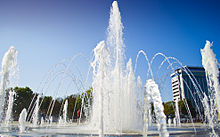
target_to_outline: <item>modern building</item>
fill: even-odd
[[[206,80],[206,76],[204,68],[200,67],[189,67],[187,66],[176,70],[175,73],[171,74],[172,84],[173,96],[173,100],[176,101],[177,99],[180,100],[186,99],[190,100],[191,103],[194,108],[198,110],[195,111],[203,111],[202,102],[201,104],[201,99],[203,99],[204,95],[204,94],[208,95],[208,89]]]

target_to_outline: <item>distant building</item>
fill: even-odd
[[[196,112],[197,111],[200,109],[200,111],[203,111],[202,103],[200,98],[203,98],[204,96],[204,92],[207,96],[208,94],[208,89],[206,80],[206,76],[204,68],[200,67],[184,67],[179,69],[178,69],[174,72],[176,73],[171,74],[172,81],[173,99],[174,101],[178,99],[178,100],[182,100],[186,98],[191,102],[194,108],[197,108]],[[202,94],[197,94],[200,93]]]

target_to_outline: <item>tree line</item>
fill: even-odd
[[[182,100],[180,100],[178,101],[178,105],[180,116],[180,118],[189,118],[189,114],[188,110],[189,110],[192,116],[192,118],[196,118],[198,113],[197,113],[195,108],[193,106],[190,100],[186,99]],[[176,105],[174,101],[169,101],[165,103],[163,103],[164,108],[164,112],[167,117],[170,118],[174,118],[175,116]],[[187,107],[189,108],[187,111]]]
[[[39,102],[40,102],[39,115],[41,117],[47,118],[49,113],[52,110],[48,110],[49,106],[51,106],[52,101],[54,101],[54,106],[51,115],[53,118],[58,119],[61,114],[62,116],[62,110],[61,110],[64,104],[65,100],[68,100],[68,108],[67,113],[68,119],[76,119],[77,117],[77,111],[82,109],[81,108],[83,102],[84,106],[88,106],[88,100],[92,100],[91,94],[92,88],[91,88],[84,92],[86,93],[79,94],[75,94],[68,96],[64,98],[59,98],[53,99],[53,97],[51,96],[42,96],[40,97]],[[28,110],[28,115],[30,115],[33,113],[32,108],[36,105],[35,103],[37,99],[38,96],[40,96],[38,93],[34,93],[29,87],[22,88],[24,87],[16,87],[13,89],[7,89],[6,92],[6,96],[5,109],[7,109],[8,99],[8,94],[10,90],[13,90],[16,94],[14,98],[13,108],[12,112],[13,120],[16,121],[19,119],[19,116],[21,112],[24,108]],[[85,113],[83,108],[82,111],[82,118],[85,117]],[[26,120],[31,120],[29,119],[28,119]]]

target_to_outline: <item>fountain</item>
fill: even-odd
[[[63,118],[64,124],[67,123],[67,114],[68,104],[68,100],[66,100],[64,105],[63,112]]]
[[[205,94],[203,101],[205,105],[204,104],[204,108],[205,112],[204,111],[205,115],[205,116],[208,122],[210,128],[211,128],[213,136],[217,137],[217,134],[215,133],[214,124],[214,116],[212,111],[214,110],[210,108],[213,106],[210,107],[209,103],[208,105],[208,99],[206,95]]]
[[[33,122],[33,126],[36,127],[38,126],[39,118],[39,100],[40,96],[38,96],[36,102],[35,101],[35,106],[34,111],[32,116]]]
[[[3,108],[4,110],[5,101],[6,91],[5,93],[6,88],[10,85],[10,80],[13,76],[14,75],[16,74],[17,68],[17,52],[14,47],[10,47],[10,48],[5,54],[2,61],[2,68],[1,75],[0,92],[0,121],[1,121],[3,117],[2,116],[4,115]]]
[[[181,126],[180,118],[179,111],[178,102],[178,98],[175,102],[175,117],[176,115],[175,120],[177,121],[175,121],[177,126]]]
[[[207,77],[208,84],[209,86],[209,90],[210,92],[214,92],[216,106],[217,106],[218,110],[220,110],[220,92],[219,77],[219,72],[218,63],[216,57],[216,56],[212,50],[211,47],[213,44],[212,44],[208,41],[206,41],[206,45],[205,45],[204,49],[201,49],[202,61],[202,63],[205,69]]]
[[[166,121],[166,117],[164,113],[164,108],[162,104],[162,101],[160,93],[158,86],[155,82],[154,80],[150,79],[146,81],[146,86],[145,84],[146,91],[150,96],[153,102],[154,108],[155,110],[154,111],[157,119],[159,135],[162,137],[168,137],[169,135],[168,130],[167,132]]]
[[[147,89],[145,93],[144,91],[145,95],[144,93],[143,104],[143,108],[144,112],[143,117],[143,136],[145,137],[147,136],[148,128],[148,127],[152,126],[149,121],[150,121],[151,117],[151,112],[150,114],[151,110],[151,104],[150,104],[152,100],[151,96],[151,92],[148,90]]]
[[[141,130],[142,124],[141,108],[137,108],[137,101],[136,82],[132,66],[131,58],[127,64],[127,66],[124,70],[124,59],[123,61],[124,53],[124,46],[122,38],[122,30],[123,26],[121,20],[119,9],[116,1],[114,1],[112,5],[110,16],[109,25],[108,29],[107,42],[101,41],[94,50],[94,55],[95,59],[92,63],[93,71],[93,84],[92,82],[93,90],[93,96],[94,100],[92,108],[92,113],[91,122],[92,126],[100,130],[100,133],[106,132],[121,133],[126,131],[130,131]],[[110,51],[113,51],[112,55]]]
[[[10,88],[9,94],[8,105],[6,113],[5,121],[5,125],[8,127],[10,122],[12,121],[12,111],[14,100],[15,92],[11,89]]]
[[[209,126],[212,130],[213,137],[214,136],[218,136],[215,132],[214,128],[215,126],[214,124],[216,120],[216,113],[217,109],[219,112],[220,108],[220,93],[219,76],[219,72],[218,63],[215,55],[211,48],[212,44],[208,41],[206,41],[206,45],[205,45],[204,49],[201,49],[202,61],[206,74],[206,78],[208,86],[209,97],[208,98],[205,94],[203,101],[205,104],[204,108],[205,110],[205,115],[208,121],[209,125]]]
[[[108,29],[107,30],[107,39],[99,42],[93,51],[94,53],[94,57],[90,65],[93,70],[92,93],[92,103],[85,107],[84,104],[85,93],[82,97],[82,106],[79,111],[78,122],[70,123],[67,117],[68,101],[67,99],[60,109],[61,116],[59,115],[58,124],[54,123],[57,119],[51,115],[55,104],[55,98],[50,104],[45,119],[46,125],[42,116],[39,122],[40,100],[39,94],[34,102],[35,96],[31,104],[33,104],[33,108],[29,107],[31,113],[33,109],[33,114],[31,115],[32,123],[26,124],[27,110],[23,109],[19,118],[19,123],[18,127],[22,134],[27,126],[32,130],[28,130],[29,134],[42,134],[46,136],[55,134],[62,135],[77,135],[84,136],[93,135],[102,137],[114,135],[131,136],[137,136],[158,135],[162,137],[168,137],[169,135],[188,134],[195,133],[194,127],[192,128],[180,126],[180,117],[177,99],[175,103],[176,105],[176,116],[173,120],[174,127],[171,127],[171,118],[168,119],[169,128],[167,127],[161,95],[159,85],[154,78],[151,64],[157,55],[162,55],[164,58],[159,68],[160,68],[166,60],[170,68],[173,70],[173,64],[177,62],[182,66],[176,58],[168,57],[161,53],[157,53],[150,62],[146,53],[142,50],[138,52],[134,69],[131,58],[128,61],[126,65],[125,61],[125,57],[124,53],[125,47],[123,40],[123,27],[119,10],[118,3],[114,1],[111,9]],[[203,64],[206,69],[208,81],[209,81],[212,93],[210,97],[204,97],[203,102],[207,119],[210,121],[209,125],[212,129],[213,135],[218,136],[213,123],[215,107],[220,105],[219,92],[218,70],[214,54],[209,49],[211,45],[208,41],[206,47],[201,51],[203,58]],[[11,69],[15,68],[17,52],[12,46],[9,51],[4,56],[2,64],[2,76],[0,96],[0,101],[1,105],[0,112],[2,113],[5,100],[5,90],[8,84],[9,78],[11,74]],[[148,66],[146,82],[143,88],[140,76],[135,77],[137,62],[139,54],[144,54]],[[14,94],[10,92],[8,109],[7,114],[11,114]],[[70,65],[67,65],[62,73],[64,74],[59,84],[55,96],[56,96]],[[208,131],[202,131],[207,128],[197,127],[199,132],[207,134]],[[82,120],[82,115],[83,111],[87,117],[85,121]],[[10,115],[6,115],[6,121],[10,121]],[[85,89],[85,87],[80,87],[77,89]],[[73,114],[74,116],[76,104],[75,104]],[[207,101],[211,98],[214,102]],[[175,62],[170,62],[170,60],[174,60]],[[74,60],[75,56],[70,60]]]
[[[25,132],[26,125],[26,121],[27,113],[26,109],[24,108],[21,113],[19,117],[19,129],[21,133]]]
[[[63,116],[60,116],[59,118],[58,125],[65,125],[67,122],[67,114],[68,104],[68,100],[66,100],[63,108]]]

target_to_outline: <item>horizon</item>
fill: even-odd
[[[62,2],[57,0],[53,1],[49,0],[31,1],[21,0],[23,1],[13,1],[13,3],[6,1],[0,1],[0,14],[1,18],[0,24],[1,28],[0,35],[0,58],[2,59],[6,51],[13,45],[18,52],[18,63],[20,71],[19,87],[30,87],[34,92],[38,92],[37,90],[44,77],[53,66],[66,58],[70,58],[80,53],[84,55],[86,59],[91,61],[92,57],[92,51],[99,42],[106,39],[106,30],[108,25],[110,9],[112,1],[106,1],[96,0],[92,2],[88,0],[82,1],[67,0]],[[219,1],[213,1],[209,2],[204,0],[199,3],[195,1],[180,1],[178,2],[171,0],[167,2],[159,1],[148,1],[140,0],[135,2],[119,0],[118,3],[122,21],[124,27],[123,34],[123,38],[126,48],[125,47],[126,63],[131,57],[134,68],[137,54],[140,50],[144,50],[150,59],[158,52],[174,57],[180,60],[184,65],[189,66],[202,67],[202,64],[200,51],[205,45],[206,40],[213,42],[213,49],[218,61],[220,57],[220,27],[220,20],[218,17],[220,10],[218,7]],[[168,86],[161,88],[161,94],[164,102],[172,100],[172,96],[171,79],[166,78],[162,86]],[[138,60],[136,76],[141,75],[143,78],[147,73],[147,64],[142,55]],[[77,66],[71,66],[79,68],[85,80],[89,67],[89,62],[81,58],[77,60]],[[152,65],[155,70],[163,60],[161,59]],[[166,69],[159,72],[154,73],[166,73]],[[53,94],[52,90],[48,95]],[[143,84],[146,79],[142,79]],[[67,94],[72,94],[69,90]],[[91,76],[89,81],[91,82]]]

